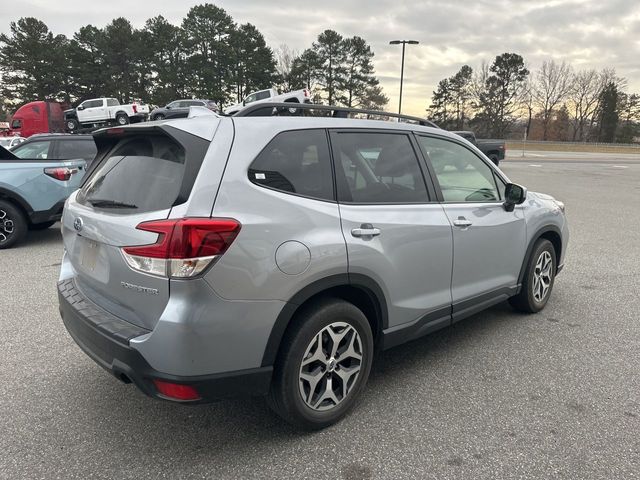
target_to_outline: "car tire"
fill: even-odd
[[[27,221],[22,211],[12,203],[0,199],[0,249],[7,249],[12,247],[23,240],[27,232]]]
[[[165,115],[161,114],[157,114],[156,116],[155,114],[152,120],[154,121],[158,121],[163,120],[165,119]]]
[[[67,131],[72,133],[77,131],[79,128],[79,122],[75,119],[67,119],[65,122],[65,126],[67,130]]]
[[[499,165],[499,160],[497,155],[496,154],[492,154],[487,157],[497,166]]]
[[[374,351],[373,336],[370,325],[362,311],[352,304],[338,299],[328,298],[307,307],[292,320],[293,324],[284,337],[275,367],[272,384],[267,400],[272,409],[285,420],[297,427],[308,430],[322,429],[340,420],[353,406],[366,384],[371,367]],[[334,347],[334,338],[338,343]]]
[[[54,225],[57,221],[49,221],[47,222],[39,223],[30,225],[29,229],[37,231],[45,230],[49,228]]]
[[[122,126],[127,125],[130,123],[129,118],[126,114],[122,113],[120,113],[116,115],[115,120],[116,124]]]
[[[536,313],[542,310],[546,305],[550,297],[554,284],[556,272],[556,253],[553,245],[549,240],[543,239],[539,239],[534,246],[526,268],[525,274],[521,290],[517,295],[509,299],[510,304],[517,310],[527,313]]]

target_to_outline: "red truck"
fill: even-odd
[[[38,133],[64,133],[64,105],[58,102],[44,101],[34,101],[21,106],[12,117],[10,125],[11,131],[11,135],[18,135],[25,138]]]

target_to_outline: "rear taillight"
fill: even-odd
[[[304,89],[303,91],[304,97],[310,97],[310,93],[308,89]]]
[[[152,232],[159,234],[156,243],[148,245],[126,247],[122,248],[123,255],[129,266],[134,269],[146,273],[176,278],[187,278],[196,276],[225,253],[240,231],[241,224],[233,219],[184,218],[180,219],[161,220],[145,222],[138,225],[136,229]]]
[[[57,180],[64,181],[68,181],[72,175],[78,172],[78,168],[58,167],[44,168],[44,173],[48,176]]]
[[[137,106],[136,104],[132,104],[132,109],[134,114],[138,113],[137,112]]]
[[[201,396],[194,387],[190,385],[180,384],[154,379],[153,382],[159,394],[170,399],[182,401],[187,401],[200,400]]]

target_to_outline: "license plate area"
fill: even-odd
[[[81,247],[80,262],[81,266],[85,269],[92,272],[95,270],[98,256],[99,254],[99,245],[97,242],[83,238],[84,237],[79,237],[81,242],[80,249]]]

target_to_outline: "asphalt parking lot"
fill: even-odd
[[[503,163],[509,178],[534,190],[550,193],[566,203],[572,236],[565,269],[559,277],[546,310],[532,317],[515,313],[503,304],[430,336],[384,353],[375,363],[369,385],[358,407],[342,422],[319,433],[297,433],[272,414],[261,399],[232,400],[201,407],[187,407],[152,400],[100,370],[69,338],[58,316],[55,286],[62,251],[58,229],[32,233],[23,246],[0,254],[0,478],[203,478],[384,479],[585,478],[628,479],[640,477],[640,158],[618,165],[604,158],[573,164],[533,157]]]

